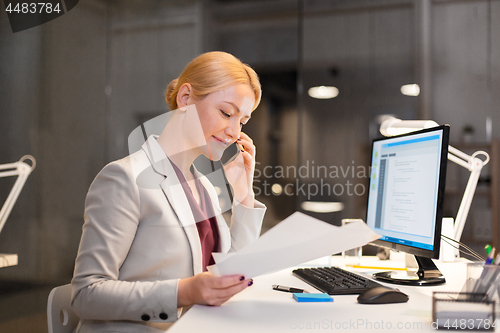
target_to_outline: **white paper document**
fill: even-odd
[[[273,272],[290,267],[325,256],[341,252],[364,245],[381,237],[370,229],[363,221],[350,223],[341,227],[335,226],[299,212],[296,212],[265,233],[261,237],[238,252],[226,253],[212,253],[216,264],[207,268],[212,275],[219,276],[238,274],[244,275],[246,279]]]

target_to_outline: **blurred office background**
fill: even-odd
[[[297,209],[338,226],[342,218],[364,218],[371,139],[379,137],[378,126],[383,115],[393,115],[402,119],[432,119],[441,124],[451,124],[451,142],[468,153],[478,149],[489,151],[493,160],[483,171],[462,240],[479,248],[488,243],[499,243],[498,141],[500,129],[500,1],[474,0],[271,0],[238,1],[234,0],[122,0],[118,1],[82,0],[75,8],[58,19],[25,31],[13,34],[3,5],[0,20],[0,164],[14,162],[27,153],[36,157],[37,167],[28,180],[0,236],[0,253],[17,253],[20,259],[17,266],[0,269],[0,332],[46,332],[45,303],[50,287],[70,282],[81,232],[85,197],[92,180],[104,165],[128,154],[127,138],[131,131],[145,121],[168,111],[163,95],[168,83],[178,76],[187,63],[202,52],[216,50],[230,52],[256,69],[262,79],[263,101],[244,130],[252,137],[257,147],[258,176],[255,185],[257,198],[268,206],[264,232]],[[449,162],[445,216],[455,217],[468,176],[467,172]],[[339,96],[329,99],[314,99],[307,94],[313,86],[335,86]],[[333,211],[321,213],[303,209],[305,201],[335,203]],[[15,179],[1,178],[0,203],[6,198]],[[418,96],[402,95],[401,86],[416,83],[421,88]]]

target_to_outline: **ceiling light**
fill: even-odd
[[[418,84],[406,84],[408,85],[403,85],[401,88],[401,92],[403,95],[410,96],[418,96],[420,92],[420,88]]]
[[[439,125],[431,120],[401,120],[397,118],[393,117],[387,117],[382,123],[380,127],[380,133],[385,136],[392,136],[409,133],[415,131],[427,128],[431,128]]]
[[[271,188],[272,192],[276,195],[278,195],[282,193],[282,186],[280,184],[274,183],[276,184],[273,184]]]
[[[305,201],[301,203],[301,207],[303,210],[320,213],[326,213],[342,211],[344,208],[344,204],[341,202],[321,202]]]
[[[311,87],[308,91],[309,96],[310,96],[317,99],[329,99],[334,98],[338,96],[339,92],[338,88],[331,86],[320,86],[316,87]]]

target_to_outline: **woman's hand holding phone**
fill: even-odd
[[[234,193],[234,199],[248,207],[254,207],[254,200],[255,196],[253,190],[253,183],[255,167],[255,157],[256,149],[251,138],[245,133],[241,132],[240,137],[236,142],[237,146],[241,149],[238,155],[227,163],[223,165],[226,177],[233,189]]]

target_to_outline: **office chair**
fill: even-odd
[[[48,329],[48,333],[73,333],[79,322],[79,318],[72,310],[70,305],[71,299],[71,284],[67,284],[62,286],[56,287],[51,291],[48,298],[47,311]]]

